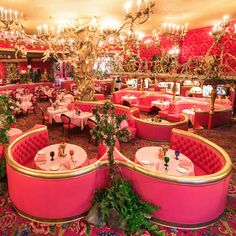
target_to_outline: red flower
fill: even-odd
[[[47,224],[30,221],[32,222],[29,224],[31,227],[33,232],[36,233],[40,234],[41,235],[45,235],[50,233],[49,225]]]
[[[0,232],[6,230],[8,228],[12,228],[15,223],[16,219],[17,218],[15,214],[11,212],[6,212],[0,219]]]

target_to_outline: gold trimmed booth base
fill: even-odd
[[[222,217],[223,213],[221,215],[216,218],[210,221],[202,223],[196,224],[182,224],[164,221],[159,219],[151,218],[150,222],[151,221],[154,225],[155,224],[166,227],[172,228],[174,227],[180,229],[192,230],[196,230],[200,229],[205,228],[213,224],[217,221]],[[81,218],[86,216],[88,212],[78,215],[66,218],[55,219],[48,219],[36,217],[24,212],[20,210],[14,205],[14,207],[20,216],[29,220],[34,221],[40,223],[56,224],[60,224],[69,223],[80,219]]]
[[[30,214],[24,212],[19,209],[14,205],[14,207],[20,216],[29,220],[34,221],[40,223],[56,224],[60,224],[69,223],[77,220],[85,216],[86,216],[87,212],[82,214],[65,218],[47,218],[42,218],[30,215]]]
[[[174,228],[189,230],[196,230],[205,228],[213,224],[221,218],[224,212],[223,212],[216,218],[210,221],[202,223],[196,224],[183,224],[171,222],[164,221],[159,219],[151,218],[151,222],[158,225],[171,228],[176,227]]]

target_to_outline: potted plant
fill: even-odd
[[[12,100],[12,99],[6,96],[0,96],[0,144],[2,147],[3,148],[8,142],[8,130],[10,129],[10,125],[15,122],[15,117],[13,113],[12,108],[17,107],[15,103]],[[2,192],[2,186],[5,185],[6,175],[5,163],[5,159],[1,158],[0,159],[0,195]]]
[[[126,119],[126,115],[115,115],[115,108],[112,102],[106,102],[103,106],[94,108],[93,111],[97,124],[91,131],[92,137],[96,139],[98,143],[105,143],[108,149],[107,153],[108,157],[110,178],[109,183],[107,188],[96,191],[92,208],[87,217],[88,221],[98,226],[109,225],[111,228],[124,231],[126,234],[130,235],[136,233],[142,236],[142,230],[147,229],[155,235],[163,235],[158,230],[156,226],[151,224],[149,220],[151,218],[151,214],[158,210],[158,207],[143,201],[133,190],[130,182],[125,180],[122,176],[118,166],[115,161],[113,154],[117,140],[126,141],[130,140],[130,131],[126,128],[121,129],[120,126],[122,120]]]

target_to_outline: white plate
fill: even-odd
[[[44,155],[46,153],[43,151],[38,151],[38,153],[36,154],[40,155]]]
[[[51,166],[50,165],[50,170],[55,171],[59,169],[60,167],[60,166],[56,164]]]
[[[179,172],[184,174],[188,172],[188,169],[182,167],[178,167],[176,170]]]
[[[141,163],[145,165],[150,165],[150,161],[148,160],[141,160]]]

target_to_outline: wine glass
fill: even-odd
[[[178,158],[180,154],[180,151],[179,150],[175,150],[175,159],[178,160],[180,159]]]
[[[52,161],[54,161],[54,158],[55,152],[53,151],[50,152],[51,160]]]
[[[69,153],[71,157],[72,162],[75,164],[74,157],[73,159],[74,151],[75,150],[69,150]]]
[[[165,169],[166,170],[168,170],[168,165],[170,158],[167,156],[165,156],[164,159],[165,165],[164,163]]]

